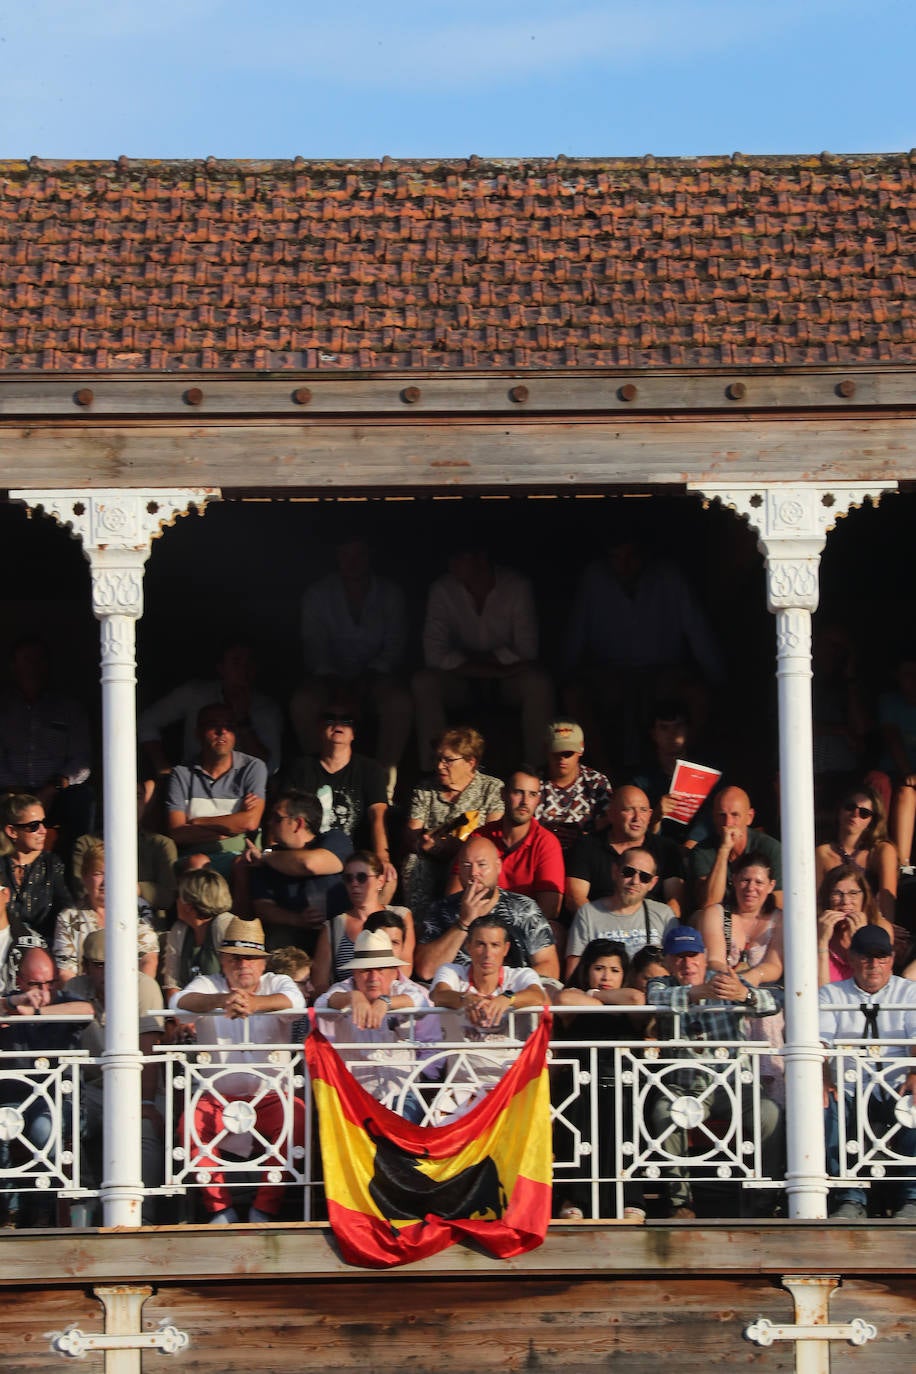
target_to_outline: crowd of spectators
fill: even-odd
[[[571,617],[566,679],[562,692],[539,660],[538,620],[530,584],[476,546],[458,548],[429,592],[421,668],[405,672],[406,610],[401,590],[375,572],[364,540],[341,542],[333,569],[303,596],[304,677],[287,711],[256,685],[257,661],[249,644],[224,644],[211,677],[184,681],[141,713],[137,916],[141,1046],[195,1040],[224,1047],[219,1093],[203,1094],[192,1127],[205,1147],[225,1135],[224,1098],[248,1104],[254,1091],[241,1041],[284,1044],[303,1032],[307,1004],[370,1092],[390,1097],[399,1063],[371,1047],[411,1039],[436,1085],[436,1042],[473,1043],[472,1077],[443,1094],[412,1088],[398,1106],[410,1119],[436,1121],[468,1110],[510,1061],[526,1012],[555,1004],[561,1035],[604,1043],[679,1036],[683,1061],[668,1091],[649,1100],[647,1126],[677,1160],[691,1148],[676,1105],[683,1095],[702,1103],[702,1120],[723,1110],[716,1091],[703,1093],[705,1041],[768,1041],[756,1125],[769,1178],[784,1170],[782,873],[780,842],[758,826],[749,794],[722,764],[720,785],[687,822],[678,821],[671,782],[678,761],[717,751],[708,706],[723,669],[716,644],[680,573],[636,542],[621,541],[587,570]],[[0,848],[0,1048],[19,1051],[78,1043],[98,1054],[104,1017],[105,848],[97,820],[84,711],[50,691],[46,650],[33,640],[14,648],[9,701],[0,703]],[[916,1036],[916,976],[906,898],[916,792],[916,660],[903,659],[894,690],[878,703],[883,756],[847,750],[836,819],[817,849],[817,944],[824,1044],[837,1040],[849,1007],[865,1012],[869,1035]],[[160,1178],[165,1115],[154,1063],[143,1071],[143,1179],[152,1189]],[[628,1213],[644,1214],[647,1203],[681,1219],[697,1214],[687,1169],[673,1168],[652,1203],[632,1181],[625,1192]],[[287,1120],[280,1093],[259,1093],[249,1127],[261,1139],[303,1143],[301,1103]],[[606,1177],[615,1133],[633,1126],[613,1116],[613,1053],[600,1055],[601,1126],[595,1154]],[[217,1224],[240,1218],[214,1143],[200,1165],[210,1175],[202,1207]],[[514,735],[517,763],[498,777],[486,772],[482,724],[495,714]],[[275,1218],[282,1204],[279,1151],[249,1207],[250,1220]],[[95,1078],[78,1123],[90,1169],[99,1147],[101,1093]],[[855,1113],[841,1082],[824,1087],[833,1163],[841,1109]],[[48,1137],[47,1113],[30,1111],[20,1127],[32,1147]],[[574,1187],[557,1199],[557,1214],[575,1219],[592,1204]],[[24,1191],[5,1195],[22,1220],[48,1217]],[[840,1216],[865,1216],[865,1193],[837,1194]],[[404,776],[405,752],[413,723],[422,776]],[[916,1156],[916,1130],[898,1127],[895,1148]],[[916,1210],[916,1187],[903,1186],[896,1215]],[[0,1106],[17,1106],[16,1083],[4,1075]],[[758,1210],[781,1206],[779,1189],[757,1193]],[[888,1086],[911,1092],[916,1076],[901,1074]],[[180,759],[166,748],[170,729],[181,736]],[[582,715],[557,714],[558,696]],[[374,755],[357,748],[365,725]],[[893,1001],[892,1025],[874,1021]],[[73,1214],[92,1220],[92,1202]]]

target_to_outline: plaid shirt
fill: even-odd
[[[723,999],[711,998],[697,1004],[690,1001],[691,988],[669,978],[649,980],[646,992],[646,1004],[671,1009],[657,1017],[657,1039],[661,1041],[677,1038],[700,1042],[748,1040],[748,1016],[761,1017],[775,1014],[779,1009],[773,994],[764,988],[755,988],[744,980],[740,980],[749,993],[754,995],[754,1005],[747,1006]],[[710,1078],[698,1068],[677,1075],[675,1080],[680,1088],[693,1094],[704,1091]],[[701,1048],[694,1050],[685,1047],[665,1052],[672,1057],[711,1060],[711,1052]],[[728,1050],[729,1058],[735,1057],[735,1048]]]

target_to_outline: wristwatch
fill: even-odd
[[[386,1006],[390,1009],[392,1000],[390,995],[386,994],[381,994],[378,1000],[386,1004]]]
[[[749,1007],[756,1006],[756,991],[753,989],[749,989],[744,1000],[744,1005]]]

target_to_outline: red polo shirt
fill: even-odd
[[[533,820],[525,838],[509,852],[503,835],[501,819],[485,825],[475,832],[491,840],[496,846],[501,857],[499,886],[505,890],[529,896],[548,891],[563,894],[565,887],[565,870],[561,846],[556,836],[541,825],[537,820]]]

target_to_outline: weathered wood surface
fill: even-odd
[[[194,373],[152,374],[72,373],[68,375],[0,375],[0,417],[150,416],[195,413],[203,415],[279,415],[295,413],[348,415],[422,413],[479,414],[541,412],[738,411],[757,408],[846,410],[871,406],[912,407],[916,401],[916,368],[835,368],[774,370],[730,368],[713,372],[676,369],[599,373],[505,371],[500,373],[340,373],[232,374]],[[198,392],[189,404],[188,391]]]
[[[516,1274],[526,1277],[557,1273],[587,1277],[600,1272],[613,1278],[660,1275],[834,1273],[863,1276],[916,1275],[916,1228],[889,1223],[863,1227],[787,1222],[756,1227],[722,1223],[695,1225],[577,1225],[552,1227],[544,1246],[511,1260],[499,1261],[459,1244],[406,1270],[359,1271],[339,1260],[328,1228],[321,1223],[244,1227],[216,1234],[206,1226],[144,1228],[130,1231],[20,1232],[0,1238],[0,1290],[38,1282],[63,1283],[146,1282],[152,1275],[177,1281],[259,1276],[314,1279],[362,1274],[383,1283],[392,1279]]]
[[[430,418],[360,424],[309,419],[189,424],[155,420],[108,425],[64,424],[0,425],[0,487],[220,486],[224,492],[452,491],[505,491],[511,488],[568,492],[626,487],[682,486],[689,481],[747,481],[916,480],[916,417],[852,416],[772,419],[753,412],[739,418],[582,420],[526,418],[496,423]]]
[[[745,1340],[746,1325],[762,1316],[777,1324],[795,1320],[792,1299],[776,1280],[754,1275],[723,1277],[667,1274],[656,1278],[539,1276],[522,1279],[502,1273],[483,1278],[410,1280],[403,1275],[382,1286],[359,1278],[317,1281],[227,1279],[206,1284],[161,1282],[142,1310],[145,1332],[167,1321],[190,1335],[190,1347],[178,1357],[144,1353],[144,1374],[194,1369],[195,1374],[287,1374],[366,1374],[433,1374],[444,1368],[455,1374],[505,1371],[595,1374],[610,1367],[626,1374],[656,1374],[661,1361],[671,1359],[680,1374],[751,1369],[769,1374],[794,1369],[794,1346],[784,1341],[764,1349]],[[834,1374],[899,1374],[911,1368],[916,1321],[913,1280],[895,1280],[885,1283],[849,1282],[832,1297],[830,1319],[835,1322],[861,1317],[876,1323],[879,1338],[858,1350],[837,1341],[830,1346]],[[0,1365],[6,1374],[30,1374],[62,1367],[48,1348],[48,1333],[74,1323],[86,1332],[103,1330],[102,1307],[82,1289],[49,1286],[18,1291],[15,1302],[0,1302]],[[102,1368],[97,1355],[80,1366],[88,1371]]]

